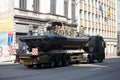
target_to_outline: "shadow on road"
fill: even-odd
[[[41,67],[37,68],[39,67],[35,68],[37,67],[31,68],[27,68],[29,67],[18,64],[10,64],[0,65],[0,67],[4,66],[9,67],[10,67],[10,66],[18,69],[27,70],[43,70],[48,69],[46,70],[51,69],[62,69],[66,68],[64,69],[69,68],[73,69],[82,68],[91,68],[96,67],[94,68],[108,67],[107,65],[109,64],[110,65],[117,63],[120,63],[120,57],[115,57],[113,58],[106,58],[103,62],[99,63],[96,61],[95,62],[90,64],[88,63],[87,63],[73,64],[68,66],[60,67],[53,67],[55,68],[46,67],[42,66],[44,67]]]
[[[48,67],[44,67],[36,68],[37,67],[33,68],[27,68],[26,66],[22,66],[18,68],[20,69],[31,70],[43,70],[48,69],[46,70],[50,69],[54,70],[55,69],[62,69],[66,68],[64,69],[68,68],[72,68],[70,70],[74,69],[72,70],[76,69],[81,68],[98,68],[109,67],[106,65],[110,64],[108,65],[112,65],[116,63],[120,63],[120,57],[116,57],[114,58],[108,58],[103,61],[104,62],[98,63],[96,60],[95,62],[90,64],[88,63],[74,64],[68,66],[60,67],[56,67],[52,68]],[[16,67],[17,67],[17,66],[16,65]]]

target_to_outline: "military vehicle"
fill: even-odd
[[[69,65],[73,63],[79,63],[86,62],[93,63],[95,61],[102,62],[105,58],[105,42],[103,38],[104,37],[98,36],[70,36],[53,33],[48,33],[50,34],[38,35],[30,35],[22,36],[18,39],[22,42],[26,43],[26,49],[24,53],[20,53],[19,50],[16,55],[16,62],[19,62],[17,63],[22,64],[30,68],[35,66],[40,67],[43,65],[46,65],[50,67],[61,66],[65,66]],[[50,31],[50,28],[49,29]]]

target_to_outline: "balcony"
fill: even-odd
[[[28,19],[37,20],[43,21],[56,20],[65,22],[69,22],[67,21],[71,19],[69,19],[64,16],[54,14],[48,13],[35,12],[33,11],[28,10],[24,10],[17,8],[15,8],[14,10],[15,12],[15,16],[14,14],[15,17]]]

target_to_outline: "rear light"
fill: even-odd
[[[19,58],[16,58],[14,63],[18,63],[20,61]]]
[[[34,58],[33,60],[33,64],[37,64],[37,58]]]

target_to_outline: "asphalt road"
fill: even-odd
[[[26,67],[18,64],[10,65],[0,65],[0,80],[119,80],[120,76],[120,58],[110,58],[112,59],[107,59],[103,62],[102,63],[86,64],[79,64],[73,65],[66,67],[52,68],[50,69],[51,68],[43,69],[29,69]]]

